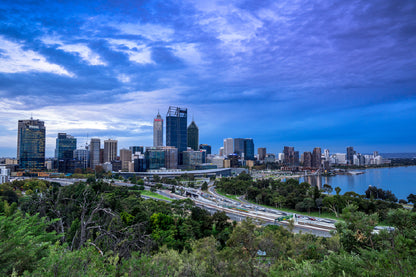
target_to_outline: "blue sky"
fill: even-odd
[[[186,1],[0,1],[0,156],[16,156],[17,120],[32,117],[44,120],[47,130],[47,156],[52,156],[58,131],[77,136],[79,145],[84,144],[87,136],[119,139],[119,149],[131,145],[152,145],[152,121],[159,109],[164,117],[170,105],[188,108],[188,124],[193,116],[200,129],[200,143],[210,143],[216,153],[225,137],[253,137],[256,147],[267,147],[270,153],[280,153],[284,145],[294,146],[301,151],[310,151],[315,147],[329,148],[333,152],[345,152],[345,147],[351,145],[361,152],[416,152],[416,1],[402,1]]]

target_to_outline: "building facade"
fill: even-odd
[[[118,150],[118,141],[116,140],[109,139],[104,141],[104,148],[103,159],[103,163],[108,162],[110,162],[116,159]]]
[[[199,146],[199,150],[205,150],[207,155],[210,155],[212,153],[211,150],[211,146],[207,144],[200,144]]]
[[[77,142],[76,138],[65,133],[58,133],[56,140],[55,158],[58,160],[64,160],[73,159],[74,157],[74,151],[76,148]]]
[[[129,171],[129,164],[132,160],[132,154],[131,150],[127,149],[121,149],[120,152],[120,160],[122,164],[122,168],[120,168],[124,171]]]
[[[180,108],[178,107],[174,107],[170,106],[166,118],[166,146],[172,146],[177,148],[179,153],[187,150],[187,109]]]
[[[187,146],[191,148],[195,151],[197,151],[199,147],[199,129],[195,122],[193,120],[189,126],[188,125],[187,132]]]
[[[224,139],[224,145],[223,156],[227,156],[234,153],[234,140],[231,138],[228,138]]]
[[[266,148],[258,148],[258,160],[260,161],[264,161],[264,160],[266,156]]]
[[[315,147],[317,148],[314,148],[312,156],[312,167],[315,168],[320,168],[321,166],[321,148],[319,147]]]
[[[45,165],[45,141],[46,129],[43,121],[38,120],[34,120],[32,118],[29,120],[18,120],[18,125],[17,156],[19,167],[26,170],[40,170],[44,169]]]
[[[100,164],[100,139],[98,138],[91,138],[90,143],[89,149],[90,155],[89,153],[90,158],[90,162],[89,164],[92,169],[95,169],[96,166]]]
[[[254,160],[254,143],[253,139],[249,138],[245,138],[247,139],[244,139],[244,160]]]
[[[158,113],[153,123],[153,145],[154,147],[163,146],[163,120],[161,116],[158,111]]]

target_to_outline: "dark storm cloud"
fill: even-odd
[[[354,138],[345,129],[356,128],[359,133],[369,129],[369,136],[364,136],[367,144],[383,135],[385,144],[396,138],[380,131],[389,124],[396,125],[395,134],[404,131],[403,126],[414,118],[414,112],[392,114],[397,102],[415,104],[416,72],[416,3],[412,1],[246,1],[122,1],[103,3],[99,1],[38,1],[34,2],[4,1],[0,4],[0,40],[8,44],[0,48],[0,97],[4,106],[16,108],[0,118],[20,118],[30,110],[37,110],[45,115],[52,115],[57,111],[85,105],[92,113],[82,113],[75,120],[90,122],[78,130],[70,123],[70,130],[78,134],[95,125],[97,134],[136,138],[135,134],[148,142],[151,131],[142,126],[137,133],[131,133],[123,122],[131,120],[149,122],[158,108],[166,109],[169,104],[190,107],[196,114],[200,111],[200,125],[205,127],[210,134],[201,131],[201,139],[219,148],[223,136],[255,136],[249,132],[254,130],[265,144],[277,140],[316,143],[316,139],[330,138],[344,142]],[[365,113],[374,107],[382,107],[389,118],[380,119],[379,112]],[[112,115],[100,114],[100,110],[110,112],[112,104],[116,109]],[[211,121],[213,114],[222,116],[214,125]],[[10,123],[3,137],[14,133]],[[410,128],[410,137],[415,137],[416,130]],[[290,131],[288,126],[292,126],[299,131]],[[234,127],[230,134],[230,124]]]

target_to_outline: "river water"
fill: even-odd
[[[395,194],[398,199],[403,199],[407,200],[407,196],[411,193],[416,194],[416,166],[410,166],[406,167],[380,168],[361,170],[357,170],[365,173],[364,174],[354,175],[338,175],[329,177],[317,176],[300,177],[300,182],[305,181],[313,185],[317,185],[320,189],[325,184],[329,184],[335,189],[337,186],[341,188],[341,194],[349,191],[353,191],[359,194],[364,194],[369,185],[378,187],[384,190],[390,190]]]

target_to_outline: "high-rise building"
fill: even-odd
[[[124,171],[128,171],[129,169],[129,164],[132,160],[132,154],[131,150],[125,149],[121,149],[120,152],[120,159],[122,164],[121,169]]]
[[[224,140],[224,144],[223,155],[226,156],[227,156],[234,153],[234,142],[232,138],[227,138],[225,139]]]
[[[166,118],[166,146],[172,146],[177,148],[179,153],[187,150],[187,109],[180,108],[178,107],[174,107],[170,106]]]
[[[34,120],[32,118],[29,120],[19,120],[18,124],[17,157],[19,166],[21,169],[38,170],[44,169],[45,163],[45,136],[46,130],[43,121],[38,120]]]
[[[209,155],[211,154],[211,146],[207,144],[200,144],[199,146],[199,150],[206,150],[206,154]]]
[[[91,138],[89,149],[90,151],[90,167],[94,170],[96,166],[100,164],[100,139],[98,138]]]
[[[289,166],[294,166],[295,164],[295,154],[294,147],[292,147],[284,146],[284,151],[283,149],[284,157],[284,164],[288,165]]]
[[[110,162],[116,159],[118,150],[117,144],[118,146],[118,141],[116,140],[109,139],[104,141],[104,153],[103,162]]]
[[[152,170],[159,169],[165,166],[165,150],[154,147],[147,147],[145,153],[146,170]]]
[[[189,126],[188,125],[187,132],[187,146],[191,148],[195,151],[199,150],[198,149],[199,141],[199,129],[194,121],[193,120]]]
[[[308,168],[312,167],[312,153],[310,152],[304,152],[303,155],[303,165],[304,167],[308,167]]]
[[[241,138],[234,138],[234,153],[241,157],[243,156],[244,150],[244,143],[245,139]]]
[[[144,154],[144,147],[142,146],[130,146],[129,149],[132,153],[133,154],[139,153]]]
[[[263,161],[265,159],[266,155],[266,148],[258,148],[258,160]]]
[[[312,167],[315,168],[320,168],[321,166],[321,148],[319,147],[315,147],[317,148],[314,148],[312,156]]]
[[[76,148],[77,141],[76,138],[65,133],[58,133],[56,140],[55,158],[58,160],[64,160],[73,159],[74,157],[74,151]]]
[[[153,146],[155,147],[159,146],[163,146],[163,120],[161,116],[158,111],[158,113],[153,123]]]
[[[249,138],[245,138],[243,143],[244,147],[244,159],[247,160],[254,160],[254,144],[253,139]]]
[[[177,169],[178,167],[178,152],[177,148],[170,146],[164,146],[166,147],[161,147],[165,152],[165,168],[168,169]]]
[[[356,151],[354,151],[353,147],[349,146],[351,147],[347,147],[346,152],[347,150],[346,157],[347,163],[351,165],[354,163],[354,156],[356,153]]]
[[[82,168],[85,169],[88,167],[89,157],[89,152],[86,146],[86,149],[78,149],[74,150],[73,154],[74,158],[75,159],[80,162]]]

